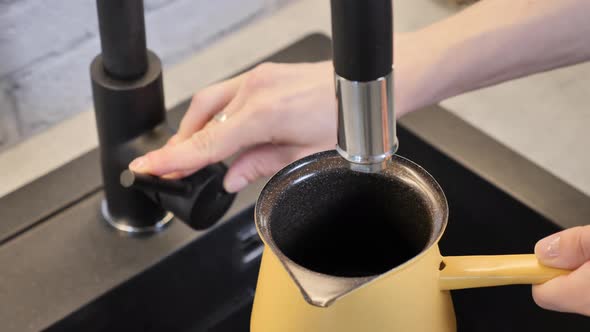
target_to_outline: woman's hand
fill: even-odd
[[[550,310],[583,314],[590,317],[590,226],[576,227],[550,236],[538,242],[535,248],[535,252],[539,260],[544,264],[551,267],[574,270],[570,275],[558,277],[543,284],[533,287],[533,296],[537,304],[542,307]]]
[[[137,159],[130,164],[130,170],[171,178],[184,177],[209,164],[224,160],[237,152],[241,152],[228,171],[223,185],[230,192],[237,192],[259,177],[271,175],[289,163],[310,154],[335,147],[337,118],[332,62],[310,64],[281,64],[265,63],[237,77],[208,87],[195,95],[176,135],[162,148]]]
[[[332,62],[299,64],[281,64],[265,63],[235,78],[211,86],[197,93],[180,125],[179,131],[166,146],[133,161],[129,168],[134,171],[172,178],[180,178],[195,172],[208,164],[223,160],[238,152],[242,152],[230,168],[223,184],[228,192],[237,192],[259,177],[272,175],[291,162],[313,153],[334,148],[336,144],[337,115]],[[395,58],[396,66],[395,112],[398,117],[409,111],[432,103],[429,85],[436,81],[427,76],[429,64],[435,63],[435,52],[425,52],[425,40],[412,33],[396,34]]]

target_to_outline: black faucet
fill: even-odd
[[[157,55],[147,49],[144,17],[143,0],[128,0],[122,1],[96,0],[102,52],[92,62],[90,67],[95,114],[97,123],[105,198],[102,205],[103,216],[112,225],[120,230],[130,232],[146,232],[159,230],[171,220],[174,214],[195,229],[203,229],[209,227],[222,217],[233,201],[235,195],[225,192],[222,186],[223,178],[228,168],[222,163],[213,164],[182,180],[165,180],[149,175],[135,174],[127,169],[129,163],[137,157],[164,145],[174,132],[166,126],[166,112],[164,99],[161,62]]]

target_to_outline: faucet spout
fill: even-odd
[[[384,76],[367,82],[350,81],[335,74],[336,92],[338,103],[338,143],[337,150],[339,154],[350,162],[353,167],[361,171],[372,172],[379,171],[386,167],[386,163],[398,149],[398,142],[396,134],[396,124],[393,101],[393,71]]]
[[[337,150],[341,156],[350,162],[353,169],[368,172],[377,172],[382,170],[397,150],[398,146],[394,108],[393,77],[393,9],[391,0],[371,0],[367,1],[345,0],[331,0],[336,97],[338,104],[338,143]]]
[[[104,69],[110,76],[118,79],[131,80],[136,79],[144,75],[148,69],[148,54],[146,44],[146,37],[144,15],[143,0],[127,0],[123,1],[101,0],[97,0],[97,7],[100,36]]]

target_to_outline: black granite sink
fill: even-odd
[[[252,205],[258,192],[252,189],[240,195],[226,221],[206,232],[196,233],[177,221],[160,234],[144,238],[125,238],[117,235],[100,220],[98,209],[102,197],[96,152],[92,152],[0,201],[0,267],[0,319],[2,331],[184,331],[247,332],[262,246],[254,230]],[[590,198],[504,147],[443,109],[434,107],[402,119],[398,135],[401,143],[400,154],[420,164],[438,180],[447,195],[450,208],[450,222],[441,244],[443,255],[529,253],[538,239],[567,226],[587,223],[590,219]],[[459,331],[590,331],[590,318],[546,311],[537,307],[532,301],[529,285],[453,291]],[[330,54],[329,39],[320,35],[313,35],[273,56],[271,60],[284,62],[315,61],[328,58]],[[170,113],[171,126],[177,124],[188,104],[184,103]],[[84,180],[67,182],[74,170]]]
[[[249,208],[236,216],[149,269],[111,290],[72,314],[51,326],[47,331],[204,331],[227,332],[248,331],[250,314],[262,249],[262,243],[258,237],[253,222],[253,209]]]

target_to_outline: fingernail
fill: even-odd
[[[183,173],[181,172],[172,172],[174,173],[169,173],[162,176],[163,180],[164,179],[174,180],[179,179],[183,177]]]
[[[556,235],[548,237],[542,240],[541,241],[541,245],[542,253],[545,257],[550,258],[554,258],[559,256],[560,244],[561,236],[557,235]]]
[[[236,178],[231,178],[225,181],[224,186],[226,191],[230,193],[235,193],[245,188],[248,184],[248,182],[246,178],[242,177],[234,177]]]
[[[130,163],[129,165],[129,169],[136,172],[143,173],[147,173],[148,171],[147,162],[147,158],[144,156],[137,158]]]

